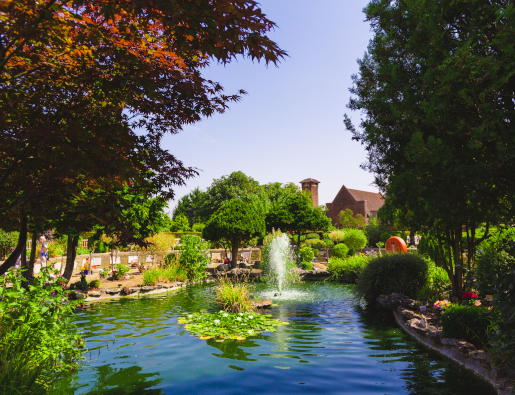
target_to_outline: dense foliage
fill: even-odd
[[[356,255],[355,256],[344,258],[330,257],[328,264],[328,270],[330,273],[332,278],[338,280],[343,280],[348,282],[355,283],[358,277],[367,265],[370,259],[367,255]]]
[[[500,313],[500,319],[497,329],[492,338],[492,345],[501,358],[509,361],[510,363],[515,364],[515,227],[500,231],[498,235],[480,245],[481,250],[478,255],[476,273],[477,281],[476,285],[481,295],[491,295],[494,297],[493,302],[494,309]]]
[[[143,285],[155,285],[161,282],[185,282],[188,278],[188,274],[185,268],[181,266],[177,265],[171,265],[161,268],[155,268],[148,270],[144,271],[143,276]]]
[[[428,279],[426,284],[418,291],[417,296],[419,299],[423,299],[435,302],[439,300],[450,299],[449,290],[450,292],[450,281],[447,274],[443,268],[436,266],[434,262],[431,259],[421,255],[428,263]]]
[[[340,259],[344,259],[347,257],[349,250],[349,249],[346,244],[338,244],[332,248],[332,257],[338,258]]]
[[[39,277],[34,279],[34,284],[26,288],[22,287],[23,278],[18,271],[10,271],[0,279],[0,392],[8,394],[19,394],[23,393],[40,394],[47,393],[48,387],[64,372],[76,369],[82,358],[82,349],[84,345],[80,331],[73,323],[75,304],[69,303],[60,277],[54,282],[50,283],[50,274],[57,275],[57,271],[42,269]],[[6,287],[10,282],[11,288]]]
[[[183,246],[179,255],[178,262],[179,266],[183,268],[186,271],[188,280],[200,280],[206,277],[205,268],[210,262],[210,257],[206,254],[208,246],[199,236],[191,235],[184,235],[181,239],[181,243]]]
[[[344,241],[343,240],[343,239],[345,232],[341,230],[334,230],[329,233],[329,239],[336,244]]]
[[[245,313],[254,312],[256,309],[252,303],[252,293],[255,288],[244,280],[246,279],[237,279],[240,281],[231,281],[226,278],[220,278],[218,283],[214,289],[214,298],[221,310],[231,313]]]
[[[344,212],[342,209],[338,215],[339,223],[341,228],[354,229],[365,229],[365,218],[360,214],[354,215],[351,209],[346,209]]]
[[[442,329],[444,337],[463,339],[467,340],[480,347],[484,347],[489,345],[489,335],[492,331],[498,320],[498,313],[494,310],[489,310],[484,307],[453,304],[444,310],[445,311],[441,318]]]
[[[230,2],[222,0],[192,2],[183,0],[146,3],[122,2],[115,0],[79,0],[75,1],[49,0],[27,2],[15,0],[2,7],[0,29],[0,172],[0,220],[20,218],[20,238],[15,254],[0,269],[0,274],[13,264],[26,244],[27,222],[45,230],[54,227],[50,222],[59,220],[67,232],[60,232],[75,238],[86,226],[91,231],[100,218],[107,228],[115,225],[120,240],[134,238],[141,241],[147,236],[133,235],[130,228],[112,218],[118,204],[116,192],[127,186],[148,201],[154,198],[164,201],[174,198],[174,188],[199,172],[186,166],[161,146],[163,135],[178,133],[185,125],[226,110],[229,104],[239,101],[244,91],[229,96],[218,83],[205,79],[202,73],[211,61],[229,63],[239,55],[275,64],[286,54],[266,35],[274,26],[253,0]]]
[[[373,1],[365,9],[366,18],[370,23],[374,36],[364,57],[359,61],[360,71],[354,79],[350,109],[364,113],[358,129],[347,117],[346,125],[356,139],[364,144],[368,154],[367,169],[374,173],[376,183],[386,197],[386,203],[402,217],[403,223],[410,229],[429,228],[436,238],[442,264],[452,282],[453,294],[460,298],[462,291],[464,262],[462,256],[464,238],[468,243],[467,265],[472,265],[478,243],[475,232],[480,223],[493,224],[513,219],[515,207],[507,197],[515,194],[512,175],[515,171],[515,141],[512,136],[515,108],[513,103],[515,52],[513,48],[513,21],[515,10],[511,2],[500,0],[442,1]],[[461,230],[464,226],[466,230],[465,238]]]
[[[373,257],[357,278],[356,283],[355,291],[357,295],[364,297],[368,300],[372,300],[381,295],[385,295],[393,293],[400,293],[412,297],[416,297],[417,292],[426,284],[428,272],[428,262],[419,256],[414,254],[385,254],[374,258]]]
[[[297,246],[300,246],[301,236],[315,231],[325,231],[329,229],[331,221],[326,215],[324,210],[321,206],[315,207],[308,194],[304,191],[298,191],[288,195],[278,204],[272,207],[266,218],[266,227],[269,232],[272,228],[279,229],[290,232],[296,236]]]
[[[359,229],[346,229],[343,238],[343,242],[351,249],[357,250],[361,249],[365,247],[367,243],[367,239],[363,231]]]
[[[265,232],[265,225],[264,218],[260,216],[254,204],[243,201],[239,199],[235,199],[224,203],[206,225],[202,233],[204,238],[211,241],[222,241],[230,246],[232,254],[232,266],[236,268],[237,264],[238,249],[253,238],[257,236],[263,236]]]
[[[314,257],[314,253],[312,249],[308,246],[307,246],[296,249],[295,251],[297,255],[297,263],[299,264],[302,262],[312,262]]]

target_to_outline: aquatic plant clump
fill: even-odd
[[[254,312],[255,308],[252,303],[251,295],[255,287],[245,282],[233,282],[226,278],[219,278],[219,284],[214,288],[215,294],[214,298],[219,307],[226,312],[235,313],[250,312]]]
[[[277,326],[289,324],[272,318],[270,314],[265,315],[256,313],[230,313],[221,311],[216,313],[195,313],[179,318],[178,323],[185,324],[185,329],[189,331],[194,335],[202,339],[206,339],[215,338],[219,341],[230,340],[244,340],[248,337],[255,336],[263,332],[275,332]]]

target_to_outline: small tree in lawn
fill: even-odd
[[[237,256],[239,247],[247,243],[254,237],[263,235],[265,231],[265,222],[263,217],[259,216],[257,211],[253,204],[237,199],[233,199],[223,204],[211,218],[203,230],[203,237],[208,240],[215,241],[224,241],[231,246],[232,260],[231,264],[233,268],[237,268]]]

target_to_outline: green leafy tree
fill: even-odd
[[[187,217],[183,215],[178,215],[174,217],[174,219],[171,224],[170,229],[172,232],[189,231],[190,229],[190,224]]]
[[[87,180],[98,185],[93,188],[103,188],[114,182],[120,183],[138,181],[144,169],[154,171],[152,182],[167,199],[173,199],[173,188],[198,173],[187,167],[160,146],[164,133],[178,133],[182,126],[226,110],[229,104],[239,100],[245,91],[227,95],[219,83],[205,79],[202,72],[211,61],[228,63],[240,55],[275,64],[286,55],[266,34],[275,26],[263,13],[254,0],[230,2],[223,0],[193,2],[184,0],[154,3],[151,7],[113,0],[101,1],[81,1],[43,0],[36,2],[13,1],[2,9],[0,29],[0,155],[0,214],[20,218],[20,239],[15,251],[0,268],[0,273],[5,273],[25,247],[27,217],[38,216],[37,209],[51,205],[60,206],[59,199],[64,193],[71,193],[67,187],[70,183],[76,186]],[[76,190],[73,199],[82,195]]]
[[[225,241],[230,247],[232,255],[232,267],[236,269],[237,263],[238,249],[248,243],[253,238],[257,236],[263,236],[265,232],[265,223],[264,218],[260,216],[253,204],[237,199],[233,199],[222,205],[211,219],[203,230],[203,237],[208,240],[213,241]]]
[[[365,225],[365,218],[360,214],[354,215],[351,209],[346,209],[344,212],[342,209],[338,215],[339,221],[341,228],[352,229],[356,228],[357,229],[364,229]]]
[[[266,226],[269,231],[273,228],[280,229],[284,232],[289,232],[296,237],[298,248],[300,245],[302,235],[316,231],[328,231],[330,224],[330,220],[326,215],[322,207],[315,207],[307,193],[298,191],[285,197],[282,202],[271,210],[266,217]]]
[[[359,62],[360,72],[355,76],[349,108],[365,113],[358,130],[346,116],[346,126],[365,146],[368,153],[366,168],[375,174],[375,181],[394,208],[408,211],[416,225],[429,227],[437,240],[442,263],[451,280],[454,295],[461,298],[463,286],[463,225],[468,243],[468,266],[472,267],[477,246],[476,229],[481,223],[493,224],[513,218],[514,206],[508,196],[514,196],[515,144],[513,137],[515,76],[512,71],[515,66],[515,53],[512,48],[514,7],[509,1],[474,0],[470,1],[371,1],[364,11],[374,33],[366,54]]]
[[[190,226],[203,220],[201,217],[200,212],[206,195],[207,194],[197,187],[193,191],[179,199],[173,215],[173,219],[180,215],[187,217],[190,224]]]
[[[254,198],[251,198],[252,195],[262,192],[262,188],[259,183],[259,182],[239,171],[231,173],[229,176],[224,176],[219,179],[215,179],[205,193],[205,197],[202,203],[201,209],[199,210],[200,216],[203,220],[208,221],[218,210],[224,203],[233,199],[241,199],[247,201],[253,199],[253,203],[255,203]],[[256,209],[260,209],[258,206]]]

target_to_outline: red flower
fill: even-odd
[[[478,295],[474,293],[469,291],[470,292],[465,292],[463,295],[463,299],[479,298],[479,296]]]

